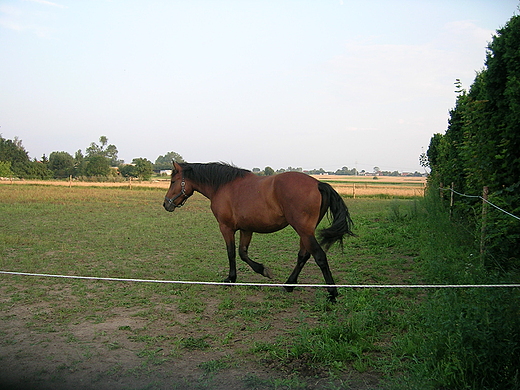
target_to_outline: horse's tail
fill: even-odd
[[[322,205],[328,205],[329,210],[332,215],[332,223],[330,227],[320,231],[318,235],[321,244],[324,248],[326,250],[338,240],[342,246],[343,244],[343,238],[345,235],[356,236],[352,231],[353,224],[348,209],[341,196],[328,184],[323,182],[319,182],[318,188],[322,196]]]

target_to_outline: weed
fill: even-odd
[[[228,360],[228,358],[219,358],[221,359],[216,359],[205,362],[200,363],[199,366],[206,374],[219,372],[230,367],[231,366]]]
[[[205,350],[209,348],[210,348],[210,344],[205,340],[209,337],[208,336],[204,336],[200,338],[196,338],[191,336],[182,340],[181,344],[183,348],[190,350]]]

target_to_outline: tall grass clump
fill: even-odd
[[[423,384],[422,388],[449,389],[520,389],[520,290],[516,288],[456,288],[430,291],[420,308],[414,333],[406,336],[407,340],[416,340],[412,350],[407,350],[414,363],[412,369],[415,378],[412,382]],[[519,281],[516,275],[493,272],[485,268],[480,259],[478,247],[470,231],[466,231],[464,227],[450,221],[449,213],[431,196],[424,200],[427,212],[418,227],[421,233],[422,249],[420,257],[425,282],[445,284],[489,284]]]

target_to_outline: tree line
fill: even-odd
[[[134,158],[130,164],[126,164],[123,160],[118,159],[118,151],[115,145],[109,144],[107,136],[100,136],[99,143],[93,142],[85,149],[85,155],[80,149],[73,155],[64,151],[52,152],[49,156],[43,155],[40,160],[31,160],[20,139],[16,137],[12,140],[3,138],[0,134],[0,177],[15,177],[27,179],[62,179],[70,177],[101,180],[112,177],[135,178],[146,180],[150,179],[154,170],[161,170],[172,169],[172,159],[183,162],[182,156],[174,152],[170,152],[163,156],[159,156],[154,163],[145,158]]]
[[[433,190],[442,185],[446,187],[453,185],[454,189],[461,193],[476,195],[482,194],[484,185],[489,188],[489,201],[520,217],[520,16],[515,15],[497,33],[488,45],[485,66],[477,75],[469,90],[463,89],[459,79],[455,83],[457,96],[455,106],[449,113],[449,123],[445,134],[433,134],[427,153],[427,161],[422,161],[431,168],[430,186]],[[488,265],[501,270],[509,270],[520,267],[520,222],[502,213],[497,212],[489,215],[485,228],[486,254]],[[479,218],[482,201],[475,198],[455,197],[455,209],[460,211],[456,216],[471,224],[480,235],[482,229]]]
[[[268,176],[280,173],[289,172],[293,171],[306,173],[310,175],[331,175],[354,176],[367,176],[371,175],[376,176],[402,176],[403,173],[396,171],[384,171],[379,169],[379,167],[374,167],[373,171],[367,171],[363,170],[359,171],[355,168],[350,169],[345,166],[335,171],[327,171],[322,168],[307,170],[304,171],[302,167],[294,168],[289,166],[287,169],[281,168],[275,171],[272,167],[268,166],[263,170],[253,167],[252,172],[258,175]],[[424,175],[416,170],[414,173],[407,173],[406,176],[420,177]]]
[[[54,151],[48,157],[44,155],[39,159],[31,160],[20,139],[16,137],[12,140],[4,139],[0,133],[0,177],[15,177],[27,179],[63,179],[71,177],[88,180],[104,180],[117,177],[128,178],[138,178],[144,180],[149,180],[154,172],[166,171],[172,169],[172,161],[185,162],[181,155],[172,151],[157,157],[154,163],[145,158],[134,158],[130,164],[126,164],[123,160],[118,159],[118,150],[116,146],[108,143],[108,138],[104,136],[99,137],[99,143],[93,142],[85,149],[85,153],[80,149],[73,155],[64,151]],[[334,175],[367,175],[400,176],[399,171],[381,171],[378,167],[374,167],[374,172],[359,171],[355,168],[343,167],[334,171],[326,171],[322,168],[305,171],[305,173],[313,175],[325,174]],[[252,172],[258,175],[267,176],[290,171],[304,172],[302,168],[287,167],[276,170],[268,166],[262,169],[253,167]],[[416,171],[410,176],[422,176],[422,174]]]

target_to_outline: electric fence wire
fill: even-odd
[[[292,288],[297,287],[324,288],[331,287],[342,288],[519,288],[520,284],[462,284],[458,285],[428,284],[385,284],[340,284],[336,285],[308,284],[247,283],[210,282],[200,281],[187,281],[169,280],[147,279],[119,278],[66,275],[34,273],[7,271],[0,271],[0,274],[27,276],[44,277],[105,281],[128,282],[156,283],[194,285],[227,286],[269,287],[288,287]]]
[[[490,202],[486,199],[479,195],[469,195],[458,192],[451,188],[438,188],[441,190],[446,191],[450,191],[460,196],[471,198],[478,198],[502,212],[520,221],[520,217],[516,216],[509,212]]]

